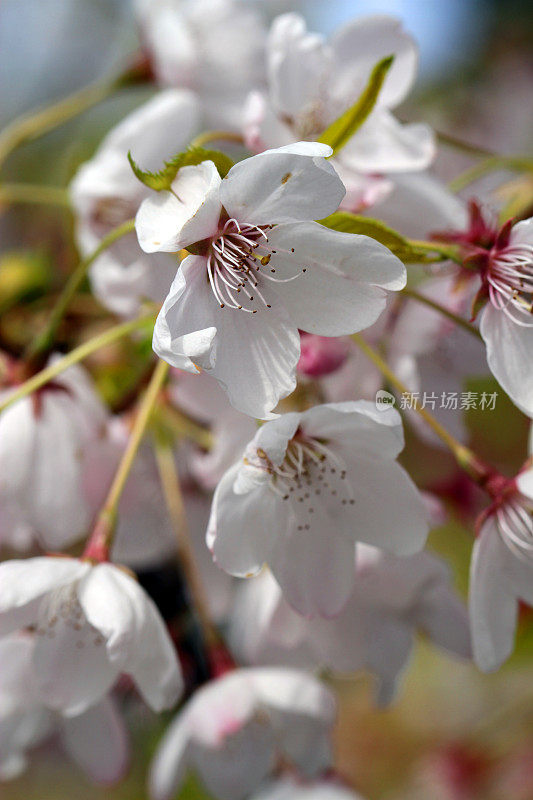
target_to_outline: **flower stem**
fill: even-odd
[[[165,423],[175,436],[189,439],[202,448],[206,450],[211,450],[213,443],[213,438],[211,432],[189,418],[176,408],[167,404],[160,409],[159,413],[162,420]]]
[[[185,577],[192,602],[193,609],[197,617],[202,631],[204,642],[208,649],[217,644],[220,638],[210,616],[209,607],[202,580],[197,565],[190,539],[190,534],[187,522],[182,493],[172,446],[164,436],[158,436],[156,432],[155,447],[155,453],[162,487],[170,518],[176,536],[178,548],[178,558]]]
[[[0,167],[16,148],[45,134],[90,108],[96,105],[127,83],[134,73],[130,67],[120,74],[111,78],[107,78],[82,89],[51,105],[40,110],[26,113],[12,121],[0,134]]]
[[[437,130],[436,134],[439,141],[467,154],[474,156],[485,158],[490,157],[497,157],[494,152],[483,147],[466,142],[460,138],[445,132]]]
[[[79,362],[94,352],[140,328],[150,322],[154,323],[154,314],[142,316],[124,323],[112,327],[79,346],[50,366],[42,370],[23,383],[12,393],[0,403],[0,412],[14,403],[42,387],[71,366]]]
[[[449,183],[449,189],[454,192],[459,192],[470,184],[486,174],[492,171],[500,169],[505,169],[518,172],[533,172],[533,158],[528,157],[500,156],[494,156],[488,158],[468,169],[459,175]]]
[[[463,445],[454,437],[424,408],[419,407],[415,402],[413,406],[416,411],[425,421],[433,431],[450,450],[461,468],[477,483],[484,486],[491,475],[493,471],[478,458],[470,449]],[[390,368],[377,352],[365,340],[361,334],[353,334],[352,338],[367,357],[371,360],[392,386],[405,396],[412,397],[412,393]]]
[[[84,552],[84,556],[98,561],[107,560],[115,531],[118,505],[120,498],[134,462],[140,445],[161,390],[168,374],[169,364],[159,359],[147,388],[142,398],[128,442],[114,477],[106,499],[97,519]]]
[[[450,260],[454,261],[455,263],[462,264],[462,261],[457,248],[444,245],[438,243],[419,240],[414,240],[410,239],[409,244],[414,248],[421,251],[429,253],[436,253],[441,255]]]
[[[477,338],[482,340],[481,334],[477,328],[469,322],[440,304],[415,290],[408,288],[401,290],[401,295],[412,298],[441,314]]]
[[[67,208],[71,207],[68,191],[64,188],[44,185],[20,184],[0,184],[0,204],[7,204],[20,203],[52,205]]]
[[[203,147],[207,144],[213,141],[225,141],[234,142],[240,144],[245,144],[242,135],[232,132],[221,130],[211,130],[199,134],[191,143],[191,147]]]
[[[68,306],[85,277],[90,266],[108,247],[134,229],[134,220],[129,220],[115,228],[103,238],[98,247],[88,256],[81,260],[62,291],[48,321],[46,328],[30,345],[25,356],[30,362],[41,362],[53,346],[59,325]]]

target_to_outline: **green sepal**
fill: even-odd
[[[334,155],[340,151],[366,120],[374,108],[384,81],[394,61],[394,56],[390,55],[377,63],[372,70],[367,85],[355,103],[325,129],[318,141],[332,147]]]
[[[186,166],[194,166],[206,161],[213,161],[221,177],[225,177],[235,162],[221,151],[191,146],[186,150],[177,154],[169,160],[161,170],[155,173],[144,171],[136,164],[130,152],[128,152],[128,160],[135,175],[144,185],[156,191],[169,190],[180,169]]]

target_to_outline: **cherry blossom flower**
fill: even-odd
[[[483,671],[494,671],[512,654],[519,599],[533,606],[533,467],[530,458],[514,479],[507,480],[498,475],[487,486],[494,500],[478,521],[479,534],[474,545],[470,573],[470,597],[469,601],[474,657],[477,664]],[[533,450],[530,442],[530,457]]]
[[[355,541],[367,542],[403,556],[422,549],[427,533],[426,516],[420,496],[408,475],[394,460],[404,445],[400,416],[392,409],[382,413],[372,404],[360,401],[317,406],[303,413],[289,413],[262,426],[245,450],[243,459],[228,470],[216,489],[206,540],[218,565],[232,574],[242,577],[255,576],[267,562],[288,601],[300,614],[328,616],[338,614],[351,595],[356,577],[353,566]]]
[[[424,630],[437,645],[463,658],[470,657],[470,637],[466,610],[451,588],[447,569],[442,562],[425,552],[401,559],[369,546],[357,545],[357,556],[354,560],[355,586],[349,601],[339,616],[332,620],[320,619],[308,620],[293,611],[284,599],[280,588],[268,572],[244,584],[236,600],[230,636],[238,658],[252,664],[285,663],[308,668],[325,667],[344,674],[368,668],[378,678],[378,700],[381,705],[389,703],[395,695],[400,676],[408,663],[417,629]]]
[[[425,169],[433,159],[435,152],[434,137],[425,124],[401,125],[390,111],[406,97],[415,79],[418,57],[415,43],[403,29],[398,19],[384,15],[368,16],[353,20],[338,30],[327,43],[321,35],[307,32],[304,18],[291,12],[277,17],[272,24],[267,46],[269,95],[255,92],[249,97],[245,111],[244,133],[247,144],[255,152],[301,140],[316,140],[329,125],[357,100],[364,88],[376,63],[385,56],[394,55],[395,60],[382,88],[375,109],[335,159],[335,166],[348,190],[342,206],[359,211],[380,201],[392,190],[393,184],[383,174]]]
[[[0,563],[0,634],[4,635],[31,625],[38,634],[33,657],[37,687],[43,704],[68,716],[80,714],[100,701],[122,672],[129,674],[147,703],[157,711],[172,706],[176,701],[182,689],[181,673],[172,644],[153,601],[147,596],[135,580],[122,569],[111,564],[93,565],[87,561],[64,557],[38,557],[22,561],[14,560]]]
[[[250,89],[264,84],[264,43],[266,34],[261,15],[249,5],[233,0],[136,0],[134,5],[141,28],[141,38],[149,53],[157,81],[162,86],[183,87],[193,90],[201,100],[205,121],[208,126],[239,127],[243,102]]]
[[[332,778],[310,781],[300,780],[290,775],[275,780],[269,783],[253,796],[252,800],[363,800],[361,796],[355,793],[337,779]]]
[[[301,355],[297,366],[298,372],[311,377],[317,377],[329,374],[340,368],[346,360],[350,347],[349,339],[325,337],[302,333],[300,338],[301,346]]]
[[[486,344],[487,361],[492,373],[516,405],[528,416],[533,417],[533,218],[514,223],[512,219],[499,228],[486,218],[476,201],[470,203],[470,220],[467,229],[446,231],[435,236],[457,243],[461,248],[465,265],[465,281],[481,278],[481,283],[473,303],[473,317],[484,306],[480,321],[480,332]]]
[[[107,696],[97,704],[78,716],[69,718],[53,713],[42,704],[36,682],[33,661],[35,645],[35,636],[28,634],[16,634],[0,639],[0,657],[3,665],[0,674],[0,780],[8,780],[17,777],[27,767],[27,751],[55,736],[59,736],[63,749],[94,782],[104,784],[116,783],[124,775],[129,759],[129,746],[127,734],[121,718],[111,697]]]
[[[0,413],[0,503],[3,507],[0,536],[3,541],[27,543],[31,534],[47,547],[60,548],[77,540],[85,531],[90,521],[90,509],[84,499],[81,480],[83,453],[91,441],[99,435],[107,419],[107,414],[93,387],[88,374],[79,366],[74,365],[36,393],[16,402]],[[0,393],[3,400],[13,390],[9,389]]]
[[[206,330],[217,329],[210,352],[196,363],[219,381],[237,410],[266,419],[279,400],[294,390],[299,348],[298,328],[318,335],[337,336],[355,332],[373,323],[385,306],[387,290],[400,290],[405,284],[405,266],[383,246],[371,238],[336,232],[309,220],[324,217],[337,208],[345,189],[326,158],[332,149],[322,144],[304,142],[255,156],[236,164],[222,181],[212,161],[180,169],[171,189],[144,200],[136,217],[136,227],[141,247],[147,252],[161,251],[172,252],[186,247],[198,253],[183,260],[154,328],[154,350],[176,367],[176,348],[186,336],[191,347]]]
[[[201,688],[177,716],[162,740],[150,770],[149,791],[152,800],[168,800],[177,794],[189,768],[200,776],[208,792],[219,800],[243,800],[274,772],[279,759],[292,764],[305,776],[311,778],[317,776],[331,765],[330,735],[336,713],[336,704],[331,692],[312,676],[290,669],[240,669],[229,673]]]
[[[163,161],[187,146],[199,127],[200,113],[198,101],[192,93],[186,91],[168,90],[160,93],[128,115],[108,133],[91,159],[80,167],[71,184],[70,192],[76,217],[76,240],[83,256],[90,255],[112,229],[134,217],[140,203],[150,192],[133,174],[127,156],[130,149],[147,169],[158,169]],[[98,299],[113,312],[129,317],[138,313],[141,301],[146,298],[162,303],[172,282],[176,267],[176,259],[164,254],[148,256],[140,251],[134,232],[124,236],[103,252],[90,268],[91,285]]]

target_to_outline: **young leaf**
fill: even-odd
[[[357,101],[330,125],[324,132],[318,141],[331,146],[333,150],[333,155],[340,151],[354,134],[363,124],[370,114],[375,105],[384,81],[394,60],[394,56],[390,55],[377,63],[372,70],[367,84]]]
[[[143,184],[156,191],[169,190],[177,174],[182,167],[196,165],[209,160],[213,162],[217,168],[221,177],[225,177],[233,165],[233,161],[221,151],[190,146],[187,150],[176,154],[173,158],[166,162],[164,167],[159,171],[154,173],[142,170],[135,162],[130,152],[128,152],[128,160],[135,175]]]

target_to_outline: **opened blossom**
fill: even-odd
[[[305,21],[299,14],[289,13],[277,17],[273,22],[267,42],[268,93],[256,91],[249,96],[244,115],[244,132],[247,145],[255,152],[301,140],[317,140],[327,127],[354,103],[363,91],[377,62],[390,55],[394,55],[394,62],[386,78],[373,111],[335,158],[335,166],[348,190],[342,206],[358,211],[374,205],[388,195],[394,186],[387,174],[425,169],[435,156],[434,137],[426,124],[400,124],[390,111],[407,96],[415,80],[418,60],[417,47],[411,36],[403,30],[399,20],[385,15],[366,16],[352,20],[343,26],[327,41],[320,34],[307,32]]]
[[[268,572],[244,584],[236,601],[230,637],[238,658],[252,664],[286,663],[305,668],[328,668],[338,673],[351,673],[365,669],[377,676],[377,701],[382,705],[389,703],[395,695],[400,678],[408,664],[417,631],[424,631],[435,644],[462,658],[470,657],[470,636],[466,609],[452,589],[447,569],[438,559],[425,552],[400,558],[360,543],[351,564],[355,574],[355,587],[348,602],[335,619],[307,619],[295,612],[284,599],[280,588]]]
[[[142,696],[151,707],[158,711],[174,705],[182,690],[181,672],[173,646],[156,606],[135,580],[122,569],[111,564],[93,565],[87,561],[64,557],[38,557],[22,561],[14,560],[0,564],[0,636],[31,626],[37,635],[33,656],[36,685],[43,704],[68,716],[80,714],[101,701],[121,673],[130,675]]]
[[[267,784],[250,799],[253,800],[363,800],[362,796],[355,793],[334,776],[310,781],[302,780],[290,775],[287,775],[272,781]]]
[[[300,353],[298,329],[324,336],[343,336],[371,325],[385,307],[387,290],[400,290],[405,284],[405,267],[386,247],[367,237],[337,232],[313,222],[335,211],[344,194],[344,185],[326,158],[332,149],[322,144],[303,142],[249,158],[235,165],[222,180],[212,162],[181,168],[170,190],[155,194],[143,202],[135,219],[140,246],[147,252],[174,252],[186,247],[195,253],[182,262],[154,329],[154,349],[160,356],[179,368],[184,340],[199,353],[195,363],[219,380],[236,409],[255,417],[267,418],[280,399],[294,390],[296,367]],[[208,335],[213,329],[217,331],[209,345]]]
[[[492,671],[500,667],[512,653],[520,600],[533,606],[533,465],[531,461],[533,454],[533,442],[530,442],[530,458],[515,478],[510,480],[498,476],[489,482],[488,488],[494,500],[478,521],[478,534],[474,547],[470,571],[470,595],[469,600],[474,656],[477,665],[485,671]]]
[[[331,616],[339,613],[350,597],[356,578],[354,567],[355,542],[366,542],[400,555],[412,554],[423,547],[428,528],[422,501],[413,482],[395,459],[403,447],[403,434],[400,417],[396,411],[378,412],[374,404],[359,401],[317,406],[303,413],[289,413],[262,426],[247,447],[241,460],[226,472],[215,492],[207,536],[207,542],[219,567],[235,575],[246,578],[257,574],[265,563],[269,565],[288,602],[300,613],[309,616]]]
[[[201,688],[178,714],[163,738],[150,769],[149,793],[152,800],[168,800],[177,795],[188,771],[192,770],[199,776],[208,792],[217,800],[244,800],[277,770],[280,763],[289,764],[305,777],[314,778],[331,766],[332,757],[330,737],[336,714],[336,705],[333,693],[313,677],[294,669],[240,669],[227,674]]]

